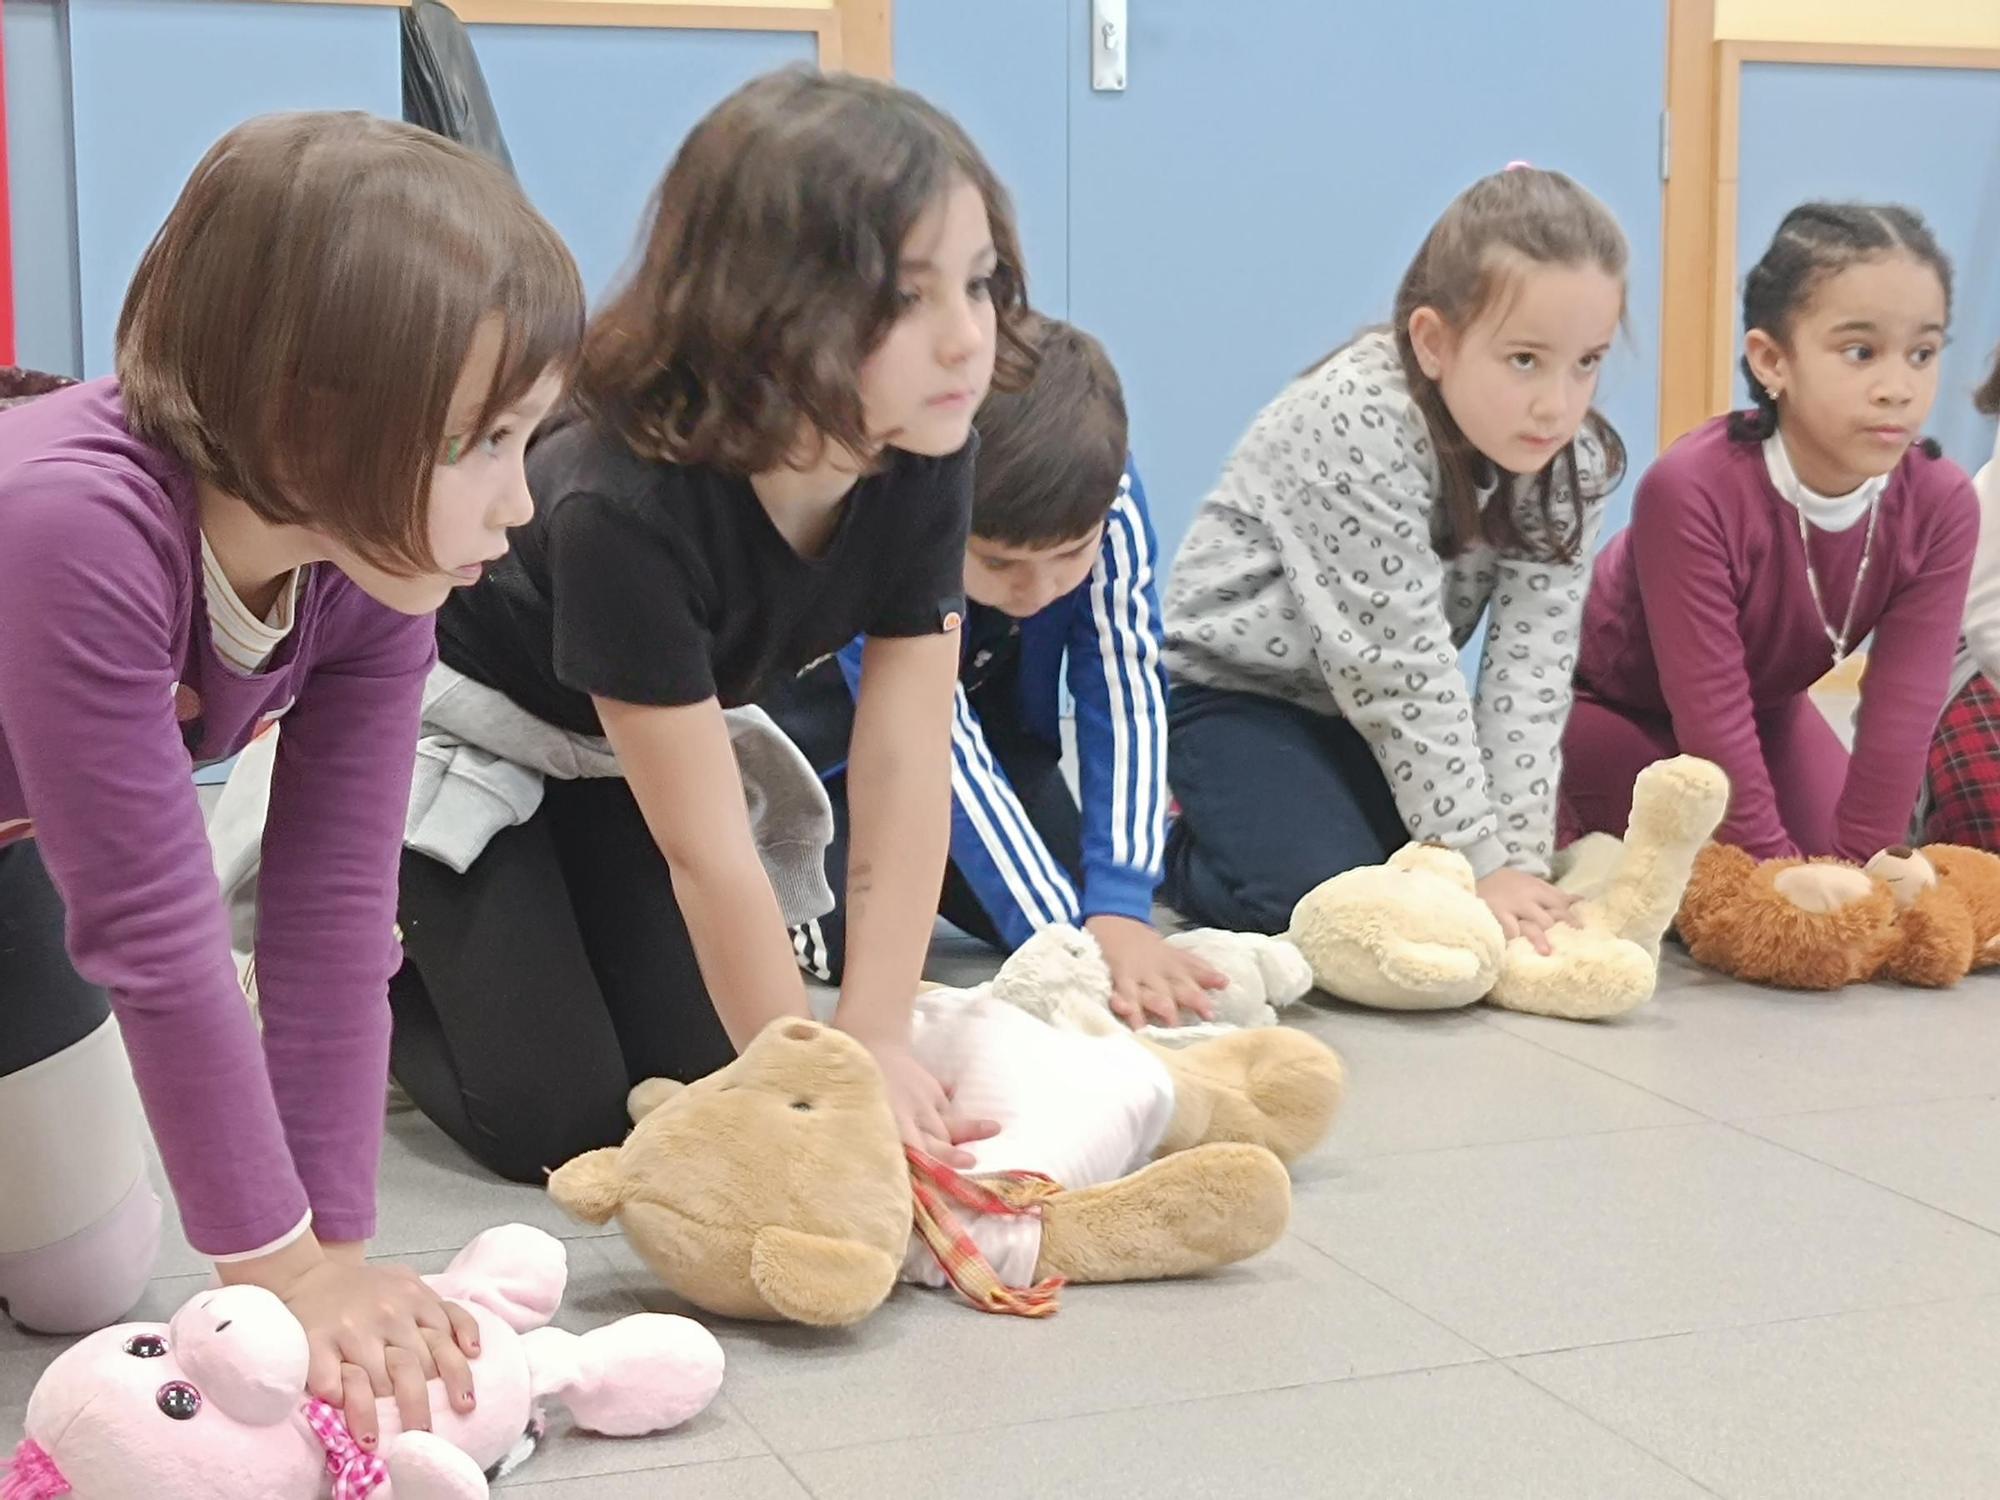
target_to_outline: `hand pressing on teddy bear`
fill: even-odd
[[[1084,927],[1096,941],[1112,977],[1111,1012],[1135,1031],[1153,1024],[1172,1027],[1182,1023],[1184,1010],[1205,1022],[1214,1020],[1214,1005],[1208,992],[1227,988],[1228,978],[1189,949],[1172,947],[1150,923],[1111,914],[1099,914],[1086,919]]]
[[[322,1244],[308,1231],[302,1237],[270,1255],[217,1266],[223,1284],[258,1284],[277,1294],[304,1328],[309,1350],[307,1390],[343,1411],[350,1433],[365,1447],[372,1448],[378,1427],[376,1397],[395,1397],[404,1430],[428,1430],[432,1416],[427,1381],[440,1376],[454,1406],[464,1413],[476,1404],[468,1359],[477,1359],[480,1342],[477,1321],[463,1308],[446,1302],[407,1267],[366,1263],[359,1244]]]
[[[962,1146],[994,1136],[1000,1128],[996,1121],[965,1119],[958,1114],[949,1093],[915,1057],[907,1039],[856,1037],[866,1046],[883,1075],[901,1140],[957,1171],[974,1167],[975,1159]]]
[[[1570,919],[1575,898],[1547,882],[1518,869],[1502,868],[1477,881],[1475,889],[1499,921],[1505,938],[1525,937],[1544,957],[1552,952],[1548,937],[1548,930]]]

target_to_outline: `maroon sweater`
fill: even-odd
[[[1832,667],[1833,653],[1809,589],[1796,509],[1771,485],[1760,445],[1730,441],[1723,418],[1682,437],[1649,471],[1637,489],[1632,524],[1599,555],[1587,604],[1577,676],[1580,691],[1634,715],[1668,719],[1680,750],[1718,763],[1732,781],[1731,812],[1716,837],[1764,857],[1790,852],[1754,722],[1759,711],[1805,692]],[[1855,605],[1851,644],[1872,636],[1851,763],[1835,820],[1833,853],[1859,861],[1906,838],[1932,730],[1945,700],[1979,525],[1971,480],[1954,464],[1911,449],[1881,494],[1869,569]],[[1868,528],[1865,520],[1840,533],[1813,532],[1812,561],[1828,616],[1837,630],[1847,614]]]

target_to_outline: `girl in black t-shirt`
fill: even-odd
[[[777,897],[758,856],[723,712],[863,634],[867,665],[850,760],[849,960],[834,1021],[866,1044],[882,1067],[905,1141],[958,1166],[991,1125],[961,1119],[908,1049],[911,1014],[942,878],[948,834],[951,716],[976,409],[991,384],[1017,385],[1029,372],[1023,268],[1006,193],[954,122],[908,92],[868,80],[793,70],[753,81],[699,123],[665,174],[640,268],[591,324],[577,379],[578,412],[529,454],[536,515],[505,562],[440,618],[441,661],[558,731],[607,735],[624,776],[548,781],[536,812],[495,836],[463,874],[412,852],[402,874],[406,966],[394,985],[396,1075],[415,1101],[480,1161],[527,1182],[579,1152],[621,1139],[628,1086],[651,1075],[693,1079],[721,1065],[773,1018],[806,1014],[806,999]]]

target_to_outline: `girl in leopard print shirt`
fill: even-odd
[[[1624,474],[1623,445],[1592,406],[1602,360],[1624,314],[1626,241],[1606,207],[1562,174],[1518,166],[1472,184],[1435,224],[1399,286],[1391,326],[1362,335],[1295,380],[1251,423],[1180,550],[1165,603],[1171,693],[1169,776],[1182,813],[1168,842],[1165,899],[1193,918],[1231,928],[1282,931],[1298,898],[1334,873],[1379,862],[1409,839],[1433,840],[1464,852],[1503,928],[1541,942],[1569,904],[1548,882],[1559,752],[1599,503]],[[1489,622],[1477,684],[1467,684],[1458,655],[1484,616]]]

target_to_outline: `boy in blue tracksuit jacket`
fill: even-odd
[[[1210,1012],[1205,993],[1223,980],[1194,956],[1167,946],[1151,923],[1167,811],[1165,687],[1155,575],[1156,543],[1139,478],[1126,453],[1126,416],[1117,376],[1097,341],[1066,323],[1039,319],[1034,331],[1041,363],[1027,391],[989,396],[979,412],[974,513],[964,576],[968,607],[954,716],[951,856],[939,909],[954,925],[1007,951],[1053,922],[1082,925],[1096,937],[1113,972],[1115,1010],[1133,1024]],[[862,641],[778,689],[764,704],[825,777],[837,821],[826,872],[841,906],[793,935],[801,965],[833,982],[843,967],[847,816],[844,773]],[[1080,807],[1060,769],[1063,686],[1074,700]]]

